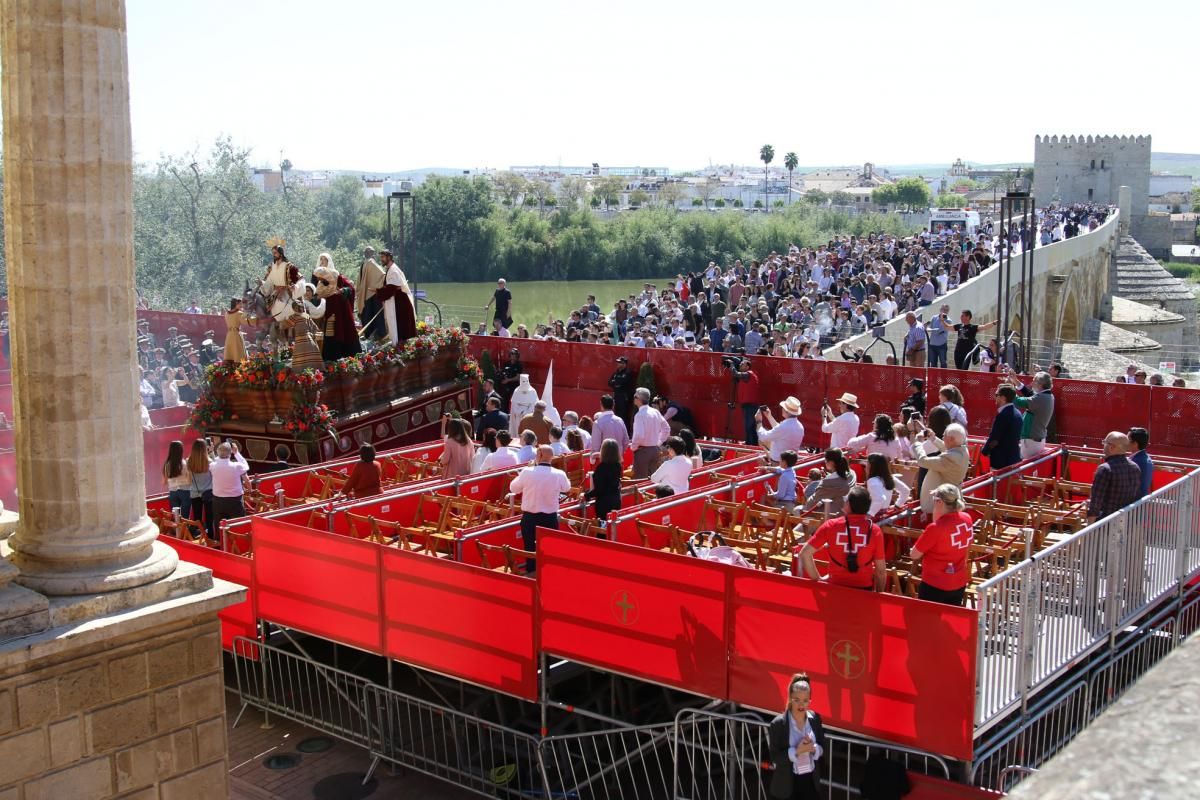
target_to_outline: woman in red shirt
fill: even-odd
[[[961,606],[970,576],[968,554],[973,537],[973,518],[964,511],[965,506],[959,488],[953,484],[944,484],[931,491],[934,499],[933,522],[924,531],[911,550],[911,556],[914,561],[923,561],[922,581],[917,594],[920,599]]]
[[[341,493],[348,497],[361,498],[381,494],[381,470],[379,465],[375,460],[376,451],[372,445],[365,444],[360,447],[360,462],[355,464],[341,489]]]

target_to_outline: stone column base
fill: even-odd
[[[210,571],[183,563],[172,577],[139,589],[90,597],[53,598],[47,611],[53,627],[36,634],[0,642],[0,798],[176,798],[223,800],[228,797],[226,727],[218,610],[244,598],[244,589],[212,578]]]

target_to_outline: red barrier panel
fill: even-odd
[[[243,586],[247,589],[246,600],[223,609],[218,614],[221,624],[221,634],[222,646],[227,650],[232,650],[233,637],[257,638],[257,621],[253,574],[253,563],[251,559],[166,536],[160,536],[159,540],[174,549],[182,560],[210,569],[215,577]]]
[[[11,510],[18,510],[17,485],[17,465],[14,451],[0,451],[0,502],[3,502],[5,508]]]
[[[1003,797],[1001,793],[958,782],[924,775],[917,772],[909,772],[911,792],[905,795],[905,800],[992,800]]]
[[[1149,398],[1150,406],[1149,420],[1147,426],[1151,436],[1150,451],[1164,454],[1196,457],[1200,450],[1200,390],[1165,387],[1153,387]]]
[[[536,583],[530,579],[385,547],[382,552],[382,585],[384,617],[384,653],[389,657],[531,701],[538,699],[536,600]]]
[[[171,327],[177,328],[177,333],[190,337],[194,345],[199,346],[206,331],[212,330],[215,334],[218,346],[222,345],[225,330],[223,316],[203,314],[190,314],[179,312],[138,310],[137,315],[139,321],[146,320],[150,331],[160,343],[166,338]]]
[[[172,407],[153,409],[149,410],[151,421],[155,427],[174,427],[184,425],[187,421],[190,415],[191,410],[186,404]]]
[[[771,712],[783,708],[786,682],[792,673],[805,670],[813,679],[813,704],[830,725],[969,761],[972,756],[977,615],[974,611],[884,594],[870,593],[787,576],[732,568],[730,596],[731,610],[729,688],[726,698]]]
[[[900,420],[900,409],[910,393],[906,387],[912,378],[925,378],[925,369],[889,366],[882,364],[864,364],[842,361],[826,361],[825,366],[826,397],[836,414],[838,409],[835,400],[847,392],[856,395],[859,401],[860,434],[872,431],[874,417],[879,414],[888,414],[895,422]],[[828,434],[821,434],[820,446],[828,446],[830,438]]]
[[[720,565],[664,554],[640,548],[542,529],[538,533],[538,585],[543,651],[584,663],[713,697],[725,696],[727,676],[725,629],[727,570]]]
[[[2,412],[11,420],[14,415],[13,388],[11,384],[2,384],[0,387],[0,412]]]
[[[263,619],[372,652],[382,652],[381,600],[379,583],[380,546],[316,531],[262,517],[253,517],[251,523],[255,548],[254,577],[259,615]]]

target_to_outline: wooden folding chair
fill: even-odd
[[[527,574],[525,566],[525,561],[536,558],[536,553],[512,547],[511,545],[503,545],[503,552],[505,559],[506,568],[509,573],[521,575]]]
[[[667,542],[667,546],[658,548],[660,551],[681,554],[686,554],[687,550],[686,543],[686,537],[677,525],[668,524],[664,525],[649,522],[636,518],[635,525],[643,547],[651,548],[651,537],[662,538]]]
[[[711,530],[726,535],[732,535],[736,537],[740,532],[746,508],[744,504],[706,498],[701,514],[698,526],[700,530]]]
[[[494,545],[486,544],[479,539],[474,539],[475,543],[483,568],[494,571],[509,572],[508,562],[504,552],[508,545]]]

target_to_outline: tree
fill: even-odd
[[[573,209],[577,207],[580,200],[585,198],[587,193],[587,183],[582,177],[574,176],[567,176],[560,181],[558,192],[558,198],[562,205],[568,208]]]
[[[680,183],[670,181],[662,184],[658,192],[658,198],[660,202],[668,208],[675,209],[680,200],[682,200],[685,193],[683,187]]]
[[[508,205],[517,205],[517,201],[527,190],[527,180],[517,173],[505,171],[496,173],[491,179],[497,195],[506,201]]]
[[[618,176],[611,175],[600,178],[595,184],[594,193],[603,199],[606,211],[613,205],[619,205],[622,192],[624,191],[625,185],[623,179]]]
[[[1194,187],[1191,192],[1192,212],[1200,212],[1200,187]]]
[[[718,208],[724,208],[726,205],[726,201],[722,198],[717,198],[714,202],[714,206]]]
[[[896,188],[896,199],[897,203],[904,206],[910,211],[916,208],[927,208],[930,201],[931,193],[927,184],[919,178],[913,177],[902,178],[894,184]]]
[[[896,184],[885,184],[873,188],[871,196],[872,202],[879,206],[891,206],[898,203]]]
[[[784,165],[788,172],[788,195],[787,202],[790,206],[792,191],[792,184],[793,174],[798,165],[798,159],[797,154],[793,151],[789,151],[784,158]]]
[[[755,199],[753,204],[753,208],[760,209],[764,208],[764,202],[760,199]]]
[[[650,198],[649,194],[645,191],[639,188],[632,191],[629,195],[629,205],[632,207],[639,207],[647,203]]]
[[[740,208],[744,207],[744,203],[739,197],[733,201],[733,207]],[[757,201],[760,202],[762,201]]]
[[[700,207],[704,205],[704,201],[699,197],[692,198],[691,205],[694,207]]]
[[[708,176],[696,187],[697,193],[702,200],[705,208],[707,209],[709,200],[716,194],[720,187],[720,179],[714,176]]]
[[[961,208],[967,205],[966,199],[963,195],[955,193],[940,193],[934,200],[934,206],[940,208]]]
[[[764,201],[767,193],[767,184],[769,172],[769,165],[773,159],[775,154],[774,147],[769,144],[765,144],[760,149],[760,159],[764,164]]]
[[[829,193],[829,201],[831,205],[840,206],[844,206],[853,205],[855,201],[854,196],[845,191],[839,190]]]
[[[814,188],[804,193],[803,198],[805,202],[815,205],[824,205],[829,199],[829,195],[821,189]]]
[[[547,181],[538,179],[531,181],[528,186],[528,193],[536,199],[539,208],[545,207],[547,198],[551,197],[553,193],[553,189]]]

